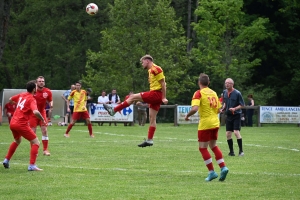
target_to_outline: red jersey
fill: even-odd
[[[52,94],[51,90],[45,87],[41,90],[37,89],[36,94],[35,93],[34,97],[36,100],[38,109],[40,112],[44,112],[42,111],[45,110],[46,103],[48,100],[48,102],[52,101]]]
[[[25,124],[28,125],[29,116],[33,113],[33,110],[37,110],[37,106],[36,101],[32,94],[27,92],[23,93],[21,93],[13,96],[12,98],[11,96],[11,100],[17,103],[15,112],[12,119],[11,123]]]
[[[7,103],[5,106],[6,112],[9,113],[14,114],[16,108],[16,104]]]

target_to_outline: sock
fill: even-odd
[[[129,106],[130,105],[126,102],[128,101],[125,101],[123,102],[114,108],[115,113],[116,112],[120,111],[125,108]]]
[[[243,152],[242,142],[242,138],[238,139],[237,138],[237,142],[239,147],[239,153],[242,152]]]
[[[212,163],[212,159],[210,154],[208,150],[206,149],[208,148],[199,148],[199,150],[201,154],[205,164],[206,164],[207,167],[209,171],[214,171],[214,168]]]
[[[12,142],[10,146],[7,154],[5,158],[9,160],[10,160],[16,150],[18,146],[18,145],[15,141],[13,142]]]
[[[234,140],[231,139],[227,140],[227,142],[229,147],[230,153],[234,153],[233,146],[233,141]]]
[[[30,154],[30,165],[34,165],[36,161],[37,155],[38,157],[38,153],[39,145],[35,144],[32,144]]]
[[[48,142],[49,138],[45,136],[42,136],[43,150],[44,151],[48,149]]]
[[[70,123],[68,126],[67,131],[66,129],[66,133],[67,135],[72,128],[73,126],[74,125]]]
[[[88,124],[88,126],[89,134],[92,135],[93,134],[92,131],[92,124]]]
[[[215,158],[220,168],[224,167],[225,165],[225,164],[222,153],[218,146],[215,146],[212,150],[215,155]]]
[[[150,126],[148,130],[148,139],[152,140],[153,139],[156,128],[157,127]]]

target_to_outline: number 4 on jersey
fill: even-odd
[[[17,105],[17,109],[19,106],[21,111],[24,107],[24,105],[26,101],[26,100],[25,98],[22,102],[22,97],[20,97]]]

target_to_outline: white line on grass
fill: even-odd
[[[125,171],[144,172],[142,173],[147,172],[151,173],[155,172],[159,173],[160,172],[171,172],[175,174],[181,173],[184,174],[188,173],[199,174],[207,174],[207,171],[194,171],[190,170],[186,171],[174,171],[176,170],[171,171],[170,169],[166,170],[165,169],[159,170],[139,169],[135,169],[129,168],[131,169],[121,168],[92,168],[86,167],[68,166],[64,165],[62,166],[52,165],[46,164],[42,165],[45,167],[58,168],[78,169],[90,170],[94,170],[98,171],[98,170],[117,171]],[[230,174],[243,175],[249,175],[258,174],[274,176],[300,176],[300,174],[295,174],[285,173],[287,174],[279,173],[273,173],[267,172],[253,173],[245,172],[247,173],[234,172],[230,171]],[[10,163],[11,166],[16,165],[28,166],[26,165],[28,164],[20,163],[15,163],[14,162]]]
[[[252,144],[243,144],[246,146],[262,147],[267,148],[276,148],[286,150],[300,152],[300,150],[298,149],[293,148],[291,149],[283,147],[273,147],[260,145]],[[136,135],[126,135],[122,134],[110,133],[94,132],[94,134],[102,134],[114,136],[129,137],[129,136],[132,137],[136,137]],[[161,140],[159,141],[164,141],[177,140],[177,138],[175,138],[165,137],[166,140]],[[197,139],[186,139],[183,141],[195,141],[196,143]],[[89,131],[79,130],[73,130],[79,132],[83,132],[87,133]],[[223,142],[219,142],[218,140],[218,143],[225,143]],[[155,138],[157,138],[156,136]]]

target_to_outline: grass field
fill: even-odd
[[[10,162],[10,169],[0,168],[1,185],[0,190],[0,199],[26,200],[31,199],[67,200],[92,199],[112,199],[116,200],[129,199],[230,199],[300,199],[300,128],[295,125],[278,125],[259,127],[243,127],[241,133],[243,138],[245,157],[229,157],[224,126],[219,130],[219,146],[223,152],[225,161],[230,171],[225,182],[219,182],[217,178],[211,182],[204,181],[208,173],[198,149],[197,136],[197,125],[186,125],[175,127],[171,124],[158,124],[153,147],[138,148],[137,144],[141,143],[147,135],[148,125],[144,127],[124,127],[121,123],[116,126],[93,126],[95,138],[89,138],[87,127],[79,124],[73,127],[70,133],[70,138],[63,137],[66,127],[54,126],[49,127],[50,145],[51,157],[43,156],[41,147],[37,161],[37,165],[45,171],[39,172],[28,172],[27,168],[29,160],[29,143],[24,139]],[[13,138],[7,125],[1,125],[0,130],[0,151],[3,159]],[[235,137],[234,138],[235,152],[239,153]],[[215,170],[219,173],[219,169],[214,159]],[[41,141],[41,133],[38,129],[38,135]]]

